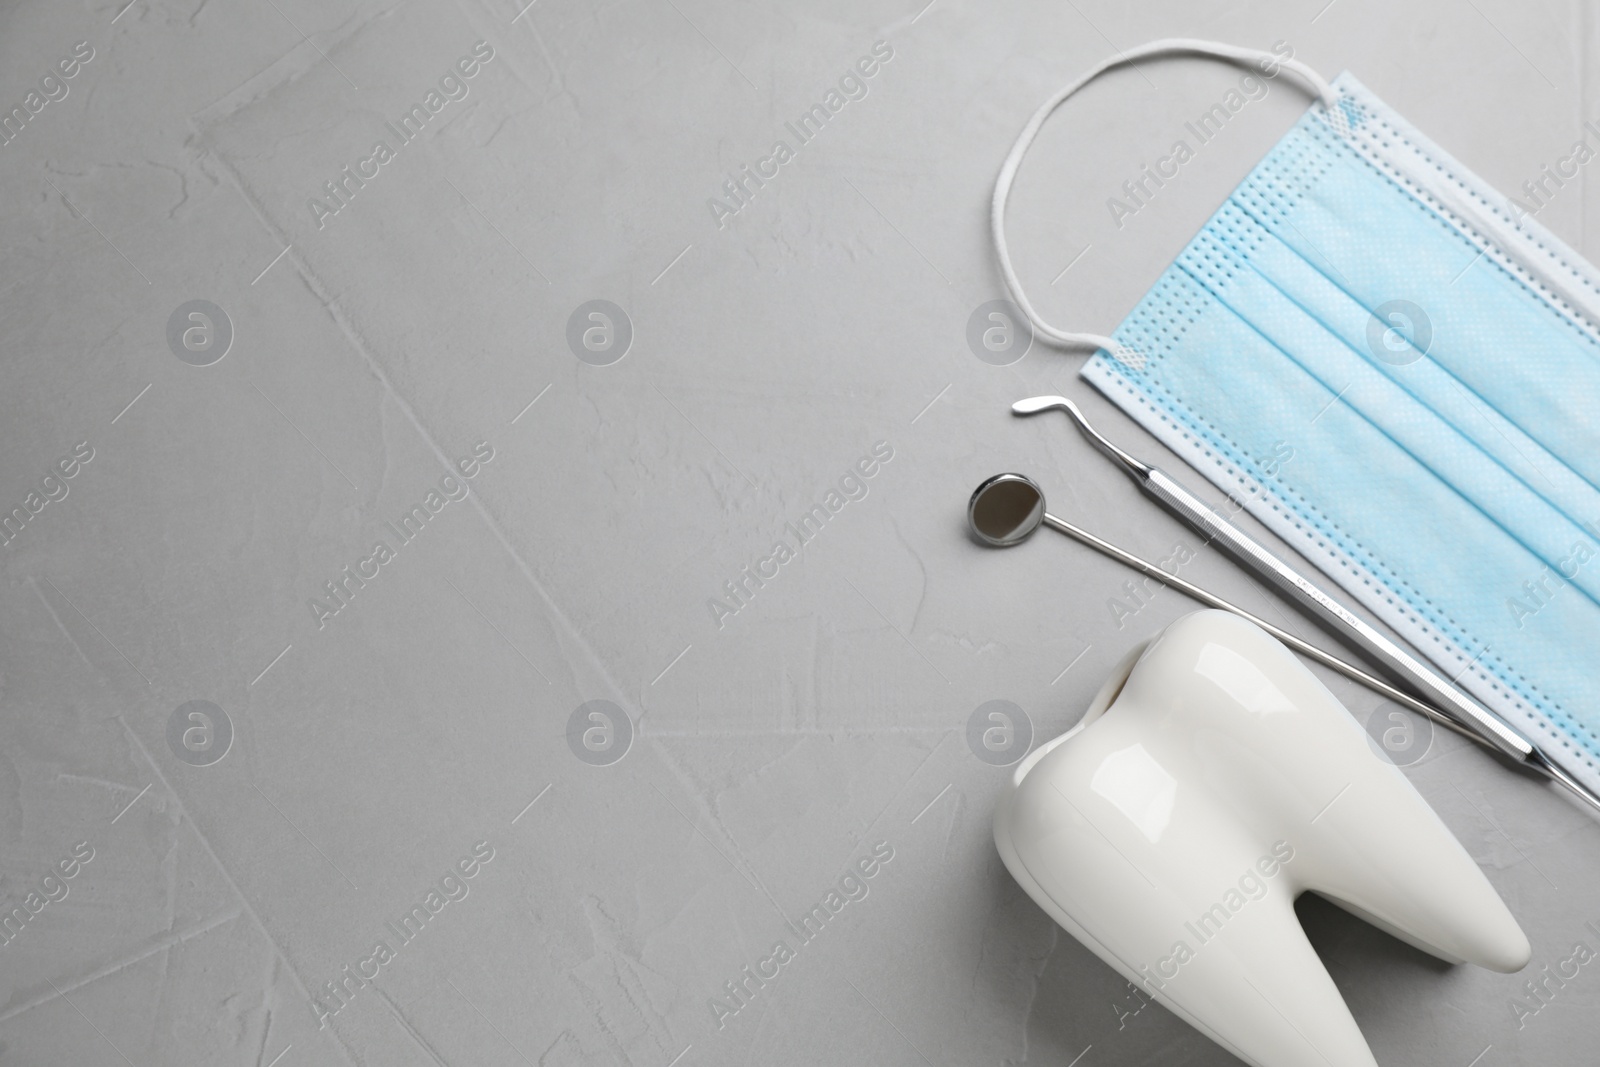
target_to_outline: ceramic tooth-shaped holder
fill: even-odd
[[[1308,889],[1423,951],[1453,963],[1470,962],[1501,972],[1519,971],[1530,959],[1529,941],[1476,864],[1399,770],[1379,756],[1353,718],[1297,658],[1259,628],[1223,611],[1199,611],[1178,620],[1122,661],[1076,727],[1030,754],[1016,769],[996,812],[994,830],[999,853],[1015,878],[1047,913],[1115,970],[1236,1056],[1255,1067],[1377,1067],[1364,1038],[1296,918],[1293,900]]]

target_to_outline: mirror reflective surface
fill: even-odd
[[[990,478],[977,487],[969,502],[968,513],[969,525],[974,535],[983,543],[999,547],[1014,545],[1025,539],[1037,529],[1044,517],[1045,507],[1042,491],[1034,482],[1022,475],[1007,472]]]

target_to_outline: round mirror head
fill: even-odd
[[[1019,543],[1033,533],[1043,521],[1045,506],[1042,490],[1027,477],[1011,472],[991,477],[979,485],[969,501],[968,516],[970,529],[977,539],[990,546],[1005,547]]]

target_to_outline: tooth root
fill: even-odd
[[[1371,1051],[1330,976],[1305,936],[1288,895],[1281,893],[1241,909],[1210,941],[1197,946],[1194,957],[1156,997],[1200,1029],[1248,1062],[1276,1067],[1377,1067]]]
[[[1532,952],[1526,936],[1476,864],[1462,848],[1418,847],[1421,842],[1451,840],[1450,831],[1396,768],[1379,762],[1368,776],[1351,788],[1317,821],[1318,844],[1296,873],[1303,883],[1336,904],[1419,949],[1453,963],[1469,962],[1504,974],[1519,970],[1528,963]]]
[[[1247,1063],[1267,1067],[1377,1067],[1357,1025],[1300,926],[1292,904],[1300,888],[1291,875],[1307,849],[1296,846],[1286,867],[1272,865],[1272,842],[1252,841],[1226,814],[1208,805],[1184,806],[1166,831],[1192,840],[1198,852],[1157,856],[1119,835],[1116,808],[1089,792],[1095,764],[1082,749],[1065,753],[1022,781],[997,812],[997,841],[1009,869],[1051,916],[1105,961],[1169,1009]],[[1257,874],[1235,898],[1227,896],[1250,871]],[[1123,778],[1137,777],[1138,771],[1124,765]]]

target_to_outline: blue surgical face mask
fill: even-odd
[[[1405,637],[1459,683],[1549,751],[1591,788],[1600,788],[1600,340],[1600,273],[1345,74],[1330,85],[1287,63],[1313,83],[1321,98],[1244,180],[1110,338],[1061,332],[1040,321],[1015,281],[999,226],[1011,177],[1041,119],[1071,91],[1044,107],[1007,162],[996,197],[997,242],[1008,282],[1039,333],[1052,341],[1100,346],[1082,372],[1086,379]],[[1166,43],[1165,50],[1208,51],[1192,43]],[[1223,50],[1231,60],[1253,62],[1255,54]]]

